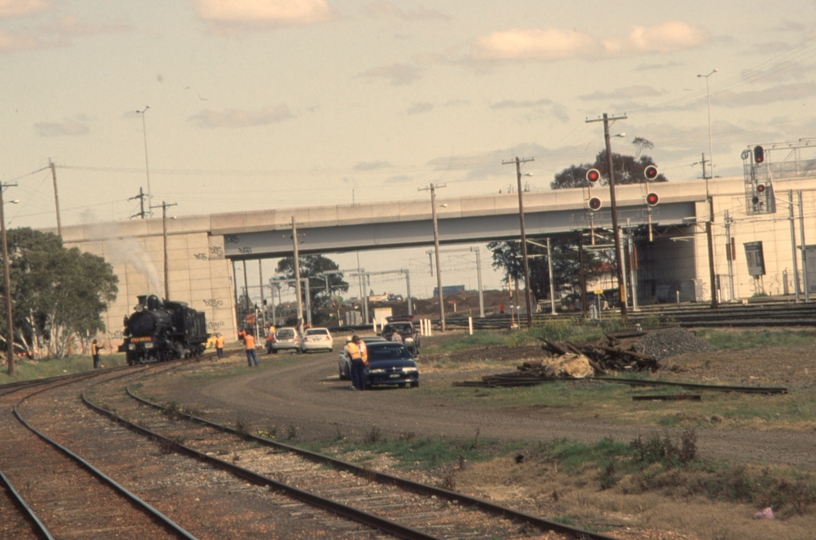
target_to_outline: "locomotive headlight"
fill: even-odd
[[[134,351],[136,348],[135,344],[129,344],[128,346],[128,350]]]
[[[145,343],[145,348],[148,349],[152,349],[154,346],[155,345],[151,342],[147,343]]]

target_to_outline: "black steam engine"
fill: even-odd
[[[124,342],[119,348],[119,352],[125,352],[128,364],[133,365],[152,362],[159,362],[197,356],[204,352],[208,336],[206,329],[205,314],[189,307],[183,302],[163,301],[154,295],[138,297],[139,302],[134,308],[134,314],[124,318]]]

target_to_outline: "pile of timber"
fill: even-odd
[[[603,375],[609,372],[632,371],[655,371],[659,368],[657,359],[638,351],[638,341],[648,333],[640,330],[626,333],[605,334],[604,338],[597,341],[578,345],[570,342],[556,343],[543,339],[542,349],[554,357],[558,357],[569,354],[577,354],[587,358],[596,375]],[[521,370],[526,369],[520,366]]]

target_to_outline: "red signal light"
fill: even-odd
[[[589,169],[586,173],[586,179],[591,183],[595,183],[599,181],[600,179],[600,172],[596,169],[592,168],[594,169]]]
[[[659,196],[655,193],[648,193],[646,197],[646,203],[650,206],[654,206],[658,204],[659,200]]]
[[[758,185],[757,186],[757,192],[760,193],[764,193],[766,188],[764,184],[760,184]]]
[[[588,207],[593,211],[595,211],[599,210],[602,206],[602,202],[599,198],[595,197],[589,199],[588,203]]]
[[[648,165],[644,170],[644,176],[645,176],[647,180],[654,180],[658,175],[658,171],[657,167],[653,165]]]
[[[755,162],[759,164],[764,162],[764,151],[763,147],[758,145],[759,146],[755,146],[754,151],[754,158]]]

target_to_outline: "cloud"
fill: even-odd
[[[647,53],[664,53],[693,48],[705,43],[709,38],[708,33],[701,28],[692,26],[680,21],[671,21],[650,27],[638,26],[632,26],[628,35],[624,37],[608,39],[602,41],[607,54],[614,55],[630,55]]]
[[[44,10],[48,7],[46,3],[40,0],[0,0],[0,17],[8,17],[24,15]]]
[[[253,111],[249,111],[237,109],[228,109],[221,111],[205,109],[187,119],[201,127],[210,128],[236,128],[267,125],[280,122],[294,117],[286,105],[279,105],[275,107],[269,107]]]
[[[542,29],[516,29],[495,32],[487,36],[478,38],[471,52],[472,58],[478,60],[527,60],[550,61],[572,58],[596,58],[670,52],[699,46],[709,40],[708,32],[680,21],[670,21],[654,26],[632,26],[626,36],[616,37],[600,40],[585,33],[574,30],[563,30],[554,28]]]
[[[88,126],[83,122],[71,119],[67,119],[62,122],[44,122],[36,123],[34,127],[38,135],[44,137],[75,136],[79,136],[87,134],[89,130]]]
[[[364,8],[364,12],[368,15],[374,17],[393,17],[408,21],[433,20],[440,20],[449,21],[450,17],[436,10],[430,10],[423,7],[408,10],[404,10],[390,2],[382,1],[377,1],[369,4]]]
[[[489,60],[519,60],[523,59],[552,60],[564,59],[575,56],[592,56],[597,55],[601,52],[599,43],[588,35],[574,31],[565,31],[557,29],[535,30],[514,30],[495,32],[485,37],[478,38],[476,48],[473,52],[473,56],[478,59]]]
[[[524,157],[542,157],[549,153],[547,149],[540,145],[533,143],[529,144],[521,144],[508,148],[476,154],[457,156],[444,156],[432,159],[427,164],[437,171],[465,171],[465,179],[479,179],[496,177],[505,178],[514,178],[514,174],[506,169],[502,162],[511,159],[515,156]]]
[[[360,171],[366,171],[379,170],[387,168],[391,168],[394,166],[392,164],[386,161],[376,161],[372,162],[360,162],[355,165],[352,169]]]
[[[0,51],[15,51],[36,49],[45,46],[40,40],[31,37],[18,34],[8,33],[0,29]]]
[[[413,177],[406,175],[396,175],[385,178],[385,182],[394,183],[404,183],[408,182],[413,181]]]
[[[211,23],[217,28],[227,31],[257,27],[307,25],[327,21],[334,18],[334,13],[325,0],[194,0],[196,12],[201,19]]]
[[[418,102],[413,104],[406,110],[406,114],[411,115],[424,113],[432,111],[434,108],[433,104],[426,102]]]
[[[611,92],[606,92],[598,91],[588,94],[578,96],[578,99],[585,101],[602,100],[613,100],[630,99],[648,97],[653,97],[662,95],[662,93],[650,87],[641,85],[635,85],[616,89]]]
[[[775,102],[797,100],[811,97],[816,95],[816,86],[809,82],[778,85],[763,90],[743,92],[719,91],[711,95],[712,102],[721,107],[734,108],[739,108],[747,106],[768,105]]]
[[[388,80],[391,85],[397,86],[411,84],[420,78],[420,71],[417,67],[406,64],[399,63],[388,66],[383,66],[371,69],[364,72],[359,75],[361,77],[366,77],[370,79],[382,78]]]
[[[489,104],[489,108],[494,109],[507,109],[530,108],[551,105],[552,101],[545,98],[533,101],[529,100],[520,101],[512,100],[506,100],[496,103]]]
[[[673,61],[668,61],[670,62],[662,63],[642,64],[636,67],[634,71],[645,71],[665,69],[670,68],[679,67],[685,65],[681,62]]]

